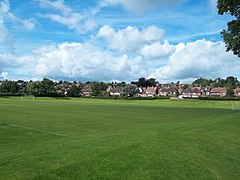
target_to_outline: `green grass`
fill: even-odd
[[[38,98],[34,101],[29,99],[21,100],[17,98],[0,98],[0,179],[100,179],[201,179],[239,179],[240,175],[240,111],[231,112],[231,102],[224,101],[199,101],[195,100],[179,101],[164,100],[144,101],[101,100],[85,99],[68,99]]]

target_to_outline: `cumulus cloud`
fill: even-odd
[[[222,42],[213,42],[205,40],[199,40],[185,44],[181,43],[175,45],[171,45],[167,42],[159,45],[174,46],[170,54],[163,53],[164,55],[164,64],[160,58],[153,61],[139,54],[132,56],[125,54],[118,55],[107,49],[104,49],[99,46],[91,44],[91,42],[79,43],[64,43],[56,45],[42,47],[25,56],[16,58],[18,63],[24,71],[30,74],[34,74],[39,77],[47,77],[56,79],[80,80],[84,81],[88,80],[93,81],[109,81],[116,80],[123,81],[135,80],[141,77],[155,77],[161,82],[166,82],[179,80],[191,82],[194,79],[201,77],[211,78],[224,77],[231,75],[237,76],[237,73],[240,67],[240,60],[231,53],[226,53],[224,43]],[[5,64],[5,68],[13,63],[7,62],[15,58],[7,56],[4,58],[0,58],[0,64]],[[5,61],[1,61],[1,59],[5,59]],[[16,66],[14,68],[19,69]]]
[[[83,43],[77,42],[68,42],[41,47],[28,54],[21,56],[17,56],[7,53],[0,53],[0,72],[6,72],[6,69],[12,69],[21,74],[32,74],[38,77],[45,77],[57,79],[79,80],[84,81],[88,80],[93,81],[109,81],[116,80],[123,81],[135,80],[141,77],[155,77],[161,82],[166,82],[180,80],[188,81],[201,77],[212,78],[221,77],[225,77],[230,75],[237,76],[240,68],[240,60],[230,52],[225,52],[225,46],[223,42],[212,42],[204,39],[186,43],[180,43],[176,45],[172,44],[167,41],[162,42],[164,31],[154,26],[151,26],[141,30],[135,27],[130,26],[126,28],[117,30],[109,26],[103,26],[93,37]]]
[[[8,74],[8,72],[4,72],[0,73],[0,79],[7,80],[5,79],[9,79]]]
[[[49,19],[58,23],[66,26],[70,29],[75,30],[79,33],[84,33],[90,30],[90,31],[95,29],[97,25],[89,13],[81,14],[77,12],[76,13],[73,9],[66,5],[65,4],[64,0],[58,0],[54,1],[46,0],[36,0],[38,3],[40,7],[45,8],[50,8],[50,9],[58,11],[58,13],[50,13],[42,15],[42,17],[49,18]]]
[[[157,69],[155,71],[152,75],[160,79],[164,80],[175,79],[173,80],[186,79],[193,79],[201,77],[212,78],[220,77],[224,77],[233,74],[237,74],[238,70],[240,67],[240,62],[238,58],[234,56],[231,52],[227,53],[226,54],[224,42],[213,42],[209,41],[202,39],[204,40],[199,40],[185,44],[183,43],[176,45],[176,51],[169,57],[168,62],[164,66]]]
[[[175,51],[176,49],[174,45],[170,45],[168,41],[164,41],[164,44],[162,44],[159,42],[155,42],[149,45],[145,45],[141,48],[140,53],[142,55],[146,58],[149,59],[147,58],[153,59],[151,58],[156,58],[169,55]]]
[[[107,25],[106,25],[99,29],[98,37],[103,38],[105,38],[109,44],[110,48],[117,50],[123,53],[133,53],[137,51],[140,49],[142,45],[156,41],[158,41],[162,39],[164,34],[164,30],[159,28],[155,26],[150,26],[145,29],[141,30],[137,28],[132,26],[128,26],[127,28],[116,31],[111,27]]]
[[[35,70],[35,74],[49,77],[57,79],[61,78],[65,78],[74,80],[78,79],[91,80],[112,80],[116,79],[121,80],[126,80],[130,77],[136,77],[136,74],[140,74],[144,72],[143,70],[141,73],[139,65],[144,61],[141,57],[130,58],[126,55],[116,56],[108,51],[104,51],[88,43],[84,44],[78,43],[64,43],[56,46],[48,47],[44,47],[37,50],[32,54],[32,56],[36,65]]]
[[[181,4],[184,0],[148,0],[104,0],[100,2],[101,6],[105,6],[116,5],[120,4],[124,6],[124,8],[130,11],[137,13],[142,12],[149,9],[154,8],[163,7],[170,7]]]
[[[4,53],[6,54],[0,54],[0,68],[11,67],[16,67],[18,64],[17,60],[15,60],[15,56],[9,53]]]

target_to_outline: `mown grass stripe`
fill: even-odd
[[[48,131],[40,129],[30,127],[16,124],[11,123],[1,122],[1,124],[3,124],[15,127],[22,128],[35,131],[42,132],[55,135],[60,136],[65,136],[66,138],[67,135],[59,133]]]

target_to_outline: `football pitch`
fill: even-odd
[[[169,100],[154,100],[138,101],[116,100],[70,99],[38,98],[30,99],[17,98],[0,98],[0,179],[120,179],[236,179],[240,178],[240,111],[232,111],[232,102],[228,101]],[[240,101],[233,103],[239,107]]]

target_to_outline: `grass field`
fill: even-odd
[[[191,100],[181,101],[165,100],[143,101],[127,101],[76,99],[62,99],[36,98],[36,100],[15,98],[0,98],[0,179],[110,179],[218,179],[239,179],[240,175],[240,111],[232,112],[231,107],[232,102],[222,101],[205,101]],[[240,102],[236,102],[239,106]]]

